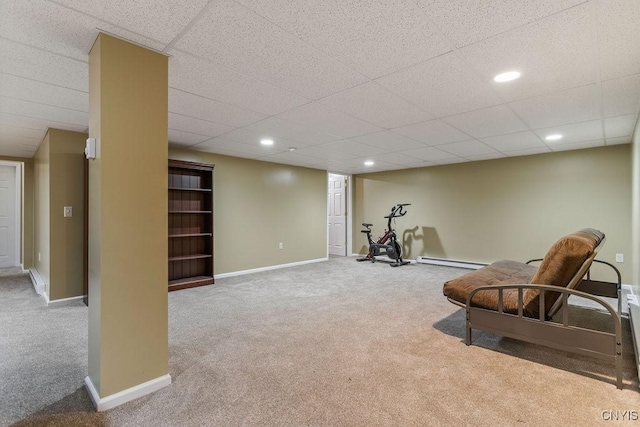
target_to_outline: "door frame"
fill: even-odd
[[[328,197],[328,190],[329,174],[340,175],[346,178],[345,192],[345,196],[347,212],[345,220],[346,222],[346,257],[353,255],[352,244],[352,199],[353,201],[352,193],[352,175],[336,172],[327,171],[326,180],[327,185],[325,193],[327,204],[327,213],[329,208]],[[326,254],[327,260],[329,257],[329,246],[330,238],[329,234],[328,217],[327,218],[327,223]]]
[[[0,160],[0,166],[7,166],[15,168],[15,217],[16,219],[14,244],[15,258],[14,262],[15,266],[19,266],[24,272],[24,255],[22,251],[23,246],[22,243],[24,232],[22,227],[23,221],[22,215],[24,202],[23,184],[22,186],[24,171],[23,162],[4,160]]]

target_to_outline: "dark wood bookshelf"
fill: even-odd
[[[168,231],[169,245],[168,263],[169,268],[168,291],[212,284],[214,283],[213,270],[213,165],[174,160],[169,160],[168,177],[168,203],[169,217]]]

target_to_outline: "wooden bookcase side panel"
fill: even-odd
[[[213,270],[213,165],[170,160],[168,171],[168,208],[169,212],[168,227],[168,242],[169,290],[173,290],[205,285],[214,283]]]

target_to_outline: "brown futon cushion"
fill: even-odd
[[[583,229],[563,237],[554,244],[545,256],[538,268],[514,261],[499,261],[487,266],[445,283],[443,290],[445,296],[454,301],[466,304],[467,297],[472,290],[481,286],[516,284],[539,284],[566,287],[579,270],[582,265],[591,255],[604,238],[604,234],[598,230],[590,229]],[[498,310],[498,292],[489,290],[477,292],[472,301],[473,305],[493,310]],[[523,297],[523,309],[526,316],[537,317],[539,313],[539,291],[527,289]],[[517,314],[517,290],[505,290],[503,294],[503,311],[510,313]],[[545,293],[545,313],[547,313],[560,295],[557,293]]]

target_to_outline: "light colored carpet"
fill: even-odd
[[[612,364],[477,332],[473,346],[464,346],[464,311],[445,300],[441,290],[444,281],[462,274],[466,270],[415,264],[394,269],[382,263],[358,263],[352,258],[332,258],[327,262],[218,280],[216,285],[169,293],[169,366],[173,385],[104,413],[95,413],[82,386],[86,371],[87,309],[79,303],[53,309],[43,307],[26,279],[0,279],[0,321],[3,326],[0,347],[9,354],[0,360],[0,424],[43,425],[175,426],[180,425],[259,425],[263,426],[332,425],[364,426],[377,425],[590,425],[603,422],[603,410],[640,410],[637,375],[631,354],[625,354],[624,391],[616,390]],[[572,311],[578,322],[601,322],[602,313],[575,307]],[[630,351],[629,327],[625,320],[625,353]]]

